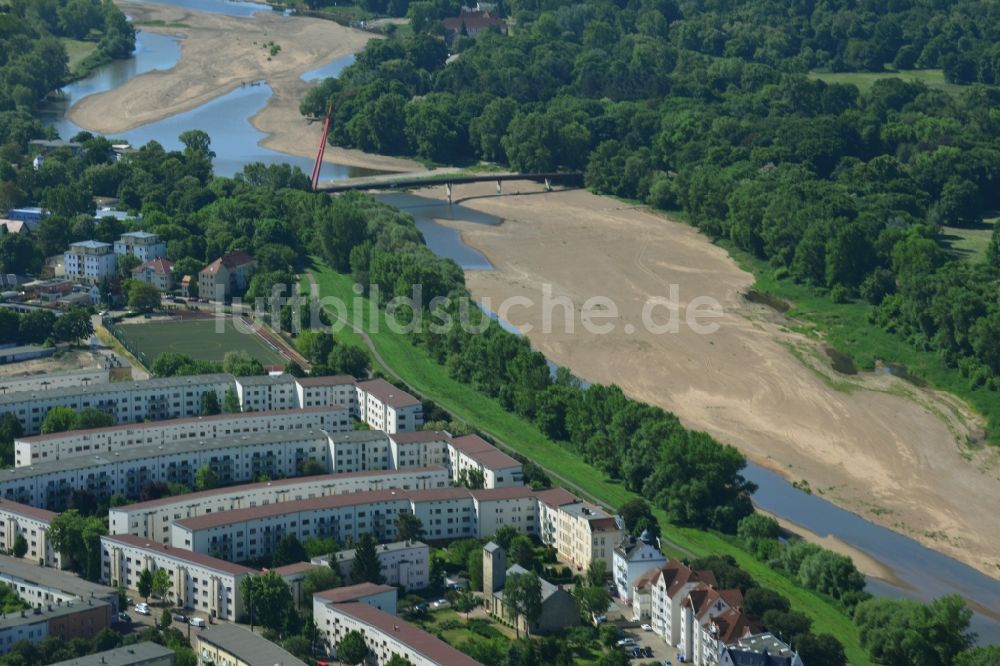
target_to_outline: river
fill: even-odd
[[[1000,642],[1000,582],[959,562],[920,545],[916,541],[869,522],[818,497],[798,490],[780,476],[750,463],[744,475],[760,487],[753,499],[760,508],[789,520],[821,536],[832,535],[872,556],[893,571],[902,585],[869,579],[869,590],[878,595],[902,596],[924,600],[949,593],[961,594],[976,610],[972,624],[982,644]],[[263,148],[257,143],[264,137],[248,120],[265,105],[271,93],[266,84],[237,89],[196,109],[122,133],[119,137],[137,146],[154,139],[170,150],[181,147],[177,135],[188,129],[202,129],[209,133],[217,156],[214,162],[216,173],[230,177],[249,162],[290,163],[311,171],[312,161]],[[104,65],[87,78],[63,87],[63,98],[51,104],[41,113],[44,123],[54,126],[62,137],[69,138],[80,129],[65,119],[66,110],[83,97],[112,89],[145,72],[169,69],[175,65],[180,55],[179,39],[151,33],[139,32],[135,58]],[[480,224],[500,224],[501,219],[457,205],[449,206],[437,200],[401,193],[378,195],[379,199],[412,213],[430,248],[440,255],[451,258],[466,270],[492,270],[492,266],[485,256],[462,242],[459,232],[435,223],[434,217]],[[152,0],[193,9],[245,16],[268,9],[251,3],[216,0]],[[307,81],[335,75],[354,60],[348,55],[301,76]],[[373,173],[368,170],[324,163],[322,178],[326,181]],[[503,321],[507,330],[517,330]]]

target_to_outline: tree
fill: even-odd
[[[127,289],[128,297],[128,307],[133,310],[140,312],[149,312],[159,307],[161,302],[161,295],[158,289],[150,283],[139,280],[129,280]]]
[[[477,599],[470,589],[464,587],[456,596],[453,603],[453,608],[458,612],[464,613],[466,616],[467,621],[468,619],[468,613],[476,607],[477,603]]]
[[[484,472],[481,468],[475,467],[460,470],[457,485],[472,489],[482,489],[485,485],[485,477]]]
[[[137,590],[140,596],[148,603],[149,598],[152,593],[153,581],[153,571],[147,568],[140,573],[137,585]]]
[[[355,556],[352,566],[351,579],[354,584],[368,582],[378,584],[384,583],[385,579],[381,571],[381,564],[378,557],[377,548],[377,541],[371,533],[362,533],[355,549]]]
[[[1000,662],[1000,646],[992,645],[991,646],[979,647],[960,654],[956,656],[955,666],[992,666]]]
[[[346,633],[337,646],[337,656],[340,661],[353,666],[361,663],[368,655],[369,649],[363,635],[359,631],[353,630]]]
[[[226,389],[224,396],[222,409],[224,413],[238,413],[242,411],[240,400],[238,395],[234,388],[230,387]]]
[[[77,307],[71,309],[61,317],[56,320],[52,330],[53,337],[58,341],[62,342],[75,343],[81,339],[90,337],[94,332],[92,322],[89,314],[86,310]]]
[[[477,549],[469,552],[466,558],[466,569],[471,589],[478,591],[483,591],[483,556],[481,550]],[[486,592],[493,592],[491,590]]]
[[[779,593],[767,588],[755,587],[748,590],[744,596],[742,610],[749,615],[759,619],[763,617],[765,613],[771,610],[777,610],[783,612],[790,610],[790,604],[787,598]]]
[[[289,533],[282,537],[276,545],[272,559],[272,567],[278,567],[304,561],[308,559],[305,549],[297,537],[293,534]]]
[[[637,536],[641,534],[643,529],[647,530],[654,538],[660,535],[659,524],[652,512],[650,504],[642,498],[635,498],[620,506],[618,512],[624,523],[626,531],[633,535]]]
[[[216,391],[209,390],[202,393],[201,400],[201,416],[207,416],[216,415],[221,413],[221,409]]]
[[[197,490],[208,490],[218,487],[219,483],[218,476],[210,466],[206,465],[197,470],[195,476],[195,486]]]
[[[413,666],[412,662],[405,658],[399,655],[394,653],[391,658],[387,661],[385,666]]]
[[[298,350],[312,365],[323,364],[334,348],[334,340],[332,336],[326,332],[314,329],[306,329],[301,331],[296,339],[296,346]]]
[[[530,538],[524,535],[519,534],[512,540],[508,551],[510,561],[519,565],[527,569],[531,569],[534,562],[534,546]]]
[[[343,582],[341,576],[336,568],[327,566],[328,567],[318,567],[310,569],[305,572],[301,586],[302,595],[306,600],[311,600],[313,594],[338,587],[342,586]]]
[[[76,430],[100,428],[109,427],[114,425],[114,417],[109,413],[90,407],[85,407],[76,414],[75,421],[72,429]]]
[[[938,666],[954,663],[958,655],[972,646],[975,636],[968,630],[971,613],[960,596],[950,595],[936,599],[929,604],[900,599],[878,598],[859,603],[855,611],[855,623],[858,627],[860,643],[874,660],[887,666],[900,666],[917,663]]]
[[[788,611],[770,610],[765,613],[762,620],[767,630],[788,642],[797,642],[798,637],[809,632],[812,622],[806,615],[796,611]]]
[[[402,541],[420,540],[424,535],[424,528],[421,520],[412,513],[407,512],[400,514],[396,521],[397,533],[397,538]]]
[[[594,559],[589,563],[586,576],[587,583],[591,586],[598,587],[603,586],[607,576],[607,567],[605,561],[601,559]]]
[[[356,345],[342,343],[335,346],[333,350],[328,354],[326,364],[329,371],[335,374],[348,374],[362,379],[369,376],[371,365],[371,359],[367,350]]]
[[[294,601],[288,586],[277,573],[272,570],[262,575],[244,577],[240,584],[240,591],[246,604],[247,612],[251,620],[251,625],[255,622],[274,632],[280,632],[283,627],[289,614],[293,612],[294,606]]]
[[[498,527],[491,540],[506,550],[509,550],[512,541],[518,533],[516,528],[508,524],[503,524]]]
[[[15,439],[23,435],[23,428],[15,415],[10,412],[5,412],[0,415],[0,466],[13,466],[15,459],[15,455],[13,443]]]
[[[864,590],[865,584],[864,578],[856,568],[849,557],[826,550],[822,550],[805,558],[800,567],[798,577],[802,585],[838,599],[859,594]]]
[[[816,634],[808,633],[799,636],[796,642],[795,647],[804,663],[813,666],[844,666],[847,662],[843,646],[835,637],[829,634]]]
[[[514,620],[517,636],[520,637],[520,618],[524,618],[530,634],[530,627],[537,622],[541,614],[541,582],[537,575],[532,572],[521,574],[514,574],[507,578],[504,587],[504,602]]]
[[[243,351],[234,350],[226,353],[223,360],[223,371],[239,377],[263,375],[267,373],[260,361],[252,357],[247,353]]]
[[[28,543],[26,539],[22,534],[18,534],[15,539],[13,550],[13,555],[18,558],[23,558],[28,549]]]
[[[186,131],[179,135],[179,139],[184,146],[185,153],[192,153],[209,160],[215,157],[215,153],[211,149],[211,137],[204,131],[195,129]]]
[[[153,575],[151,583],[151,589],[152,595],[164,599],[168,593],[171,587],[171,579],[166,569],[158,568]]]
[[[610,594],[604,586],[598,587],[579,585],[573,589],[573,595],[581,612],[585,622],[589,623],[593,621],[593,617],[605,613],[609,607],[611,602]]]
[[[172,624],[172,615],[169,608],[163,608],[161,615],[159,624],[161,628],[165,629]]]
[[[73,409],[65,406],[56,406],[49,409],[41,425],[40,429],[42,434],[49,434],[69,431],[75,427],[77,415]]]

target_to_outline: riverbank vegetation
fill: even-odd
[[[736,1],[708,7],[692,2],[648,2],[619,7],[595,1],[578,4],[513,4],[518,29],[509,36],[484,33],[448,64],[434,23],[421,36],[372,43],[338,79],[325,81],[304,100],[301,111],[311,115],[331,102],[336,106],[331,142],[441,162],[479,159],[500,162],[518,170],[582,169],[590,188],[668,209],[682,207],[692,224],[760,260],[776,280],[804,286],[827,301],[832,314],[842,305],[853,305],[901,347],[935,356],[936,371],[990,419],[989,438],[1000,439],[996,393],[1000,392],[1000,234],[993,233],[979,261],[956,256],[946,248],[944,228],[972,229],[1000,205],[1000,151],[997,147],[996,25],[969,18],[996,15],[995,3],[970,0],[938,8],[907,2],[861,10],[851,5],[819,6]],[[888,62],[896,69],[941,69],[950,91],[883,69]],[[840,82],[847,72],[886,77],[858,86]],[[815,70],[832,71],[830,83]]]

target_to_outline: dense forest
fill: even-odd
[[[301,106],[304,114],[319,114],[336,105],[331,142],[374,151],[412,155],[435,162],[495,161],[523,171],[583,170],[590,189],[646,202],[661,209],[683,208],[694,225],[770,263],[776,274],[825,290],[834,302],[865,301],[872,305],[872,320],[920,349],[937,352],[946,365],[959,368],[971,387],[1000,390],[1000,234],[995,232],[984,261],[957,260],[941,243],[942,227],[977,228],[1000,204],[1000,89],[980,84],[949,91],[891,75],[862,92],[855,85],[828,83],[805,72],[810,68],[869,70],[894,62],[900,67],[945,67],[973,61],[976,75],[951,79],[994,81],[1000,8],[993,2],[788,3],[768,2],[674,3],[668,0],[621,3],[592,1],[511,7],[517,23],[511,35],[483,34],[477,39],[455,38],[458,57],[445,66],[448,48],[431,33],[371,43],[339,79],[328,79],[311,91]]]
[[[4,164],[16,161],[30,139],[47,136],[41,125],[31,114],[46,96],[64,83],[69,75],[66,49],[60,38],[94,41],[97,47],[83,63],[84,70],[112,59],[128,57],[134,51],[135,31],[122,12],[109,0],[10,0],[5,4],[0,4],[0,143]],[[9,206],[0,192],[0,209]],[[0,173],[1,180],[8,181],[8,175]]]

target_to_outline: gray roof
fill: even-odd
[[[560,590],[560,588],[544,579],[539,577],[541,585],[541,600],[543,602]],[[507,578],[526,574],[530,572],[516,563],[507,569],[506,574]],[[494,593],[495,596],[503,597],[503,590]]]
[[[110,248],[113,246],[111,244],[93,240],[87,240],[71,243],[70,248],[77,247],[97,249],[106,248]]]
[[[58,590],[66,594],[87,598],[92,596],[103,597],[116,593],[113,588],[86,580],[71,573],[48,567],[41,567],[22,560],[0,554],[0,576],[16,578],[40,586]]]
[[[484,546],[484,550],[490,552],[494,552],[498,550],[504,550],[501,546],[492,541],[490,541]]]
[[[216,646],[251,666],[307,666],[306,664],[277,645],[258,635],[238,626],[227,623],[218,623],[201,630],[198,634],[198,641]]]
[[[58,662],[49,666],[132,666],[154,660],[160,660],[167,657],[173,662],[173,651],[165,647],[149,641],[145,641],[131,645]]]
[[[271,384],[295,384],[295,379],[291,374],[283,374],[277,375],[260,375],[237,377],[236,381],[245,386]]]
[[[43,462],[23,467],[0,470],[0,482],[21,478],[25,479],[44,474],[72,470],[77,470],[99,465],[132,460],[138,460],[177,453],[192,453],[197,451],[227,448],[239,444],[279,444],[307,440],[326,441],[327,434],[320,430],[289,430],[285,431],[254,433],[209,439],[194,439],[170,441],[156,446],[144,446],[102,454],[68,458]]]
[[[385,432],[378,430],[361,430],[357,431],[351,431],[340,433],[331,433],[330,438],[335,443],[360,442],[366,442],[380,440],[384,441],[388,443],[389,437]]]
[[[120,240],[128,239],[130,238],[141,239],[156,238],[157,234],[152,233],[144,231],[136,231],[134,232],[128,232],[121,234]],[[120,211],[98,211],[101,212],[109,213],[107,212],[122,212]]]
[[[82,387],[78,386],[59,387],[42,391],[25,391],[9,392],[0,396],[0,405],[9,404],[14,404],[36,398],[54,398],[71,397],[89,394],[98,394],[106,392],[118,392],[180,388],[194,384],[234,382],[234,376],[223,373],[175,377],[153,378],[146,380],[119,382]]]
[[[4,630],[9,628],[40,623],[53,619],[70,615],[95,607],[107,607],[110,615],[110,606],[108,602],[97,599],[89,599],[74,603],[54,604],[50,606],[45,606],[41,609],[29,610],[18,613],[7,613],[5,617],[0,617],[0,630]]]

